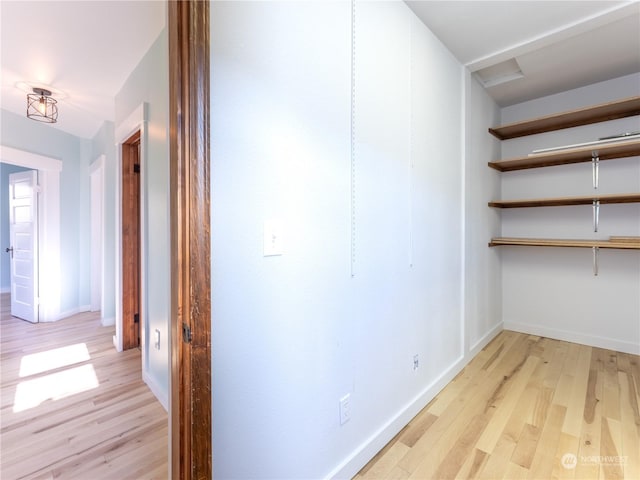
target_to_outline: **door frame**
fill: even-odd
[[[183,480],[212,479],[211,332],[210,188],[210,124],[209,120],[210,94],[209,3],[198,1],[168,2],[170,145],[171,278],[171,316],[170,335],[171,339],[170,384],[170,478]],[[189,339],[184,341],[183,326],[189,329]]]
[[[119,125],[115,132],[117,157],[116,168],[116,190],[115,194],[116,202],[116,249],[115,256],[116,262],[115,269],[116,289],[115,287],[116,332],[113,338],[114,345],[119,353],[123,350],[123,317],[122,306],[123,298],[122,287],[123,283],[122,276],[122,171],[122,151],[123,145],[136,131],[140,130],[140,159],[141,163],[140,182],[140,203],[141,207],[140,218],[140,241],[141,247],[140,251],[141,265],[140,288],[140,337],[141,341],[140,346],[144,353],[145,349],[146,327],[143,312],[146,312],[147,298],[146,260],[147,254],[147,232],[145,228],[146,222],[146,214],[144,206],[146,201],[146,174],[145,176],[148,136],[148,102],[143,102]],[[146,373],[146,356],[142,354],[142,370]]]
[[[104,254],[105,210],[105,167],[106,155],[101,155],[89,165],[90,189],[90,193],[91,251],[91,311],[101,311],[101,323],[105,326],[104,317],[104,288],[105,284],[104,271],[104,265],[105,261]],[[97,269],[99,273],[98,278],[96,278],[95,271]],[[96,302],[95,296],[99,296],[99,300]]]
[[[38,182],[41,190],[38,199],[38,256],[39,260],[38,289],[40,306],[39,311],[39,322],[45,322],[55,321],[61,318],[60,305],[60,287],[61,283],[60,272],[60,173],[62,169],[62,161],[54,158],[17,149],[0,144],[0,162],[28,168],[38,171]]]
[[[141,347],[141,320],[147,313],[142,311],[141,298],[142,287],[141,280],[141,245],[143,225],[141,218],[142,209],[141,194],[142,190],[141,173],[142,162],[141,147],[141,132],[138,128],[121,146],[122,171],[121,176],[122,194],[121,209],[121,227],[120,232],[123,238],[123,245],[127,243],[127,248],[121,248],[122,257],[118,259],[122,269],[122,276],[123,318],[122,341],[123,349],[128,349]]]

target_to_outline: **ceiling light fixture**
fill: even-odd
[[[48,89],[33,87],[33,93],[27,94],[27,117],[37,121],[49,123],[57,123],[58,112],[57,101],[51,96],[52,92]]]

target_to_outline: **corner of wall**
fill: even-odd
[[[146,372],[148,371],[143,371],[143,380],[167,412],[169,411],[169,403],[168,392],[164,389],[159,386],[153,378]]]

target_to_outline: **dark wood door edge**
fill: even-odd
[[[141,289],[140,280],[140,257],[141,253],[140,244],[141,235],[140,214],[140,178],[134,166],[140,162],[139,148],[140,144],[140,130],[138,130],[121,145],[122,163],[121,220],[122,249],[121,253],[122,283],[122,349],[126,350],[138,347],[140,343],[139,336],[139,323],[136,323],[136,317],[140,317],[140,293]]]
[[[210,334],[211,316],[210,259],[209,80],[209,3],[201,1],[168,1],[170,91],[171,255],[172,288],[171,305],[171,472],[170,479],[212,479],[211,436],[211,350]],[[183,338],[183,327],[191,331],[191,341],[186,343]]]

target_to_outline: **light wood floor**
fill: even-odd
[[[38,479],[81,479],[86,480],[167,479],[168,426],[167,413],[141,379],[141,358],[138,349],[117,353],[112,344],[113,328],[102,327],[96,314],[82,314],[53,323],[31,324],[9,316],[9,296],[4,293],[1,297],[0,326],[1,389],[0,406],[0,476],[1,480]]]
[[[640,360],[637,356],[544,338],[503,331],[358,474],[355,479],[530,479],[640,479],[640,416],[639,412]]]

